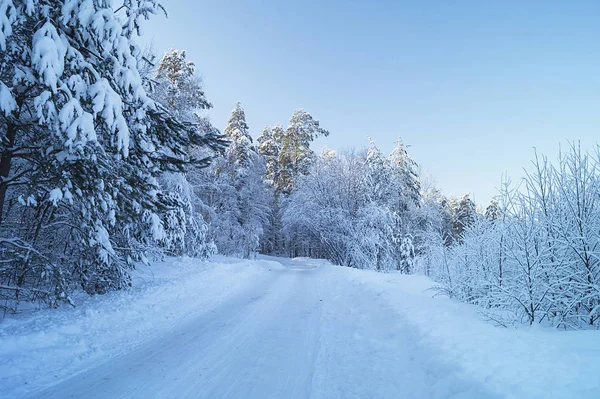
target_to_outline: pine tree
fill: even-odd
[[[240,168],[246,168],[250,162],[251,152],[254,152],[253,141],[251,136],[249,133],[249,129],[245,119],[245,113],[240,102],[237,102],[227,122],[226,127],[223,132],[230,141],[227,151],[227,155],[230,159],[230,162]]]
[[[268,126],[264,128],[257,140],[258,144],[258,151],[264,160],[266,168],[265,173],[265,178],[268,188],[267,198],[269,202],[267,220],[264,233],[261,239],[261,252],[271,254],[280,252],[282,243],[281,234],[282,227],[280,211],[280,193],[276,190],[279,185],[280,173],[278,160],[281,147],[281,140],[284,134],[284,130],[280,124],[272,128]]]
[[[208,228],[200,211],[203,205],[189,182],[206,164],[186,168],[186,172],[169,172],[161,174],[158,180],[163,191],[162,196],[163,202],[168,205],[160,215],[165,228],[165,234],[162,243],[168,251],[176,255],[207,256],[213,252],[214,246],[207,240],[206,233]],[[217,137],[216,131],[207,120],[200,117],[198,112],[212,107],[205,97],[201,80],[196,74],[195,65],[187,59],[185,51],[171,48],[163,56],[157,66],[154,79],[147,79],[147,84],[151,97],[161,104],[171,113],[203,135]],[[206,152],[204,146],[188,146],[180,157],[184,159],[191,159],[194,155]]]
[[[441,219],[440,233],[444,246],[448,247],[454,244],[457,240],[454,233],[454,216],[456,200],[453,197],[449,198],[442,196],[439,202],[439,208]]]
[[[498,220],[501,216],[501,212],[498,201],[496,200],[491,200],[490,203],[486,209],[485,214],[485,216],[488,220],[493,221]]]
[[[202,109],[207,109],[212,108],[212,104],[207,101],[202,85],[202,80],[196,74],[194,62],[188,61],[185,50],[178,50],[171,47],[163,56],[158,64],[155,75],[156,85],[151,85],[156,97],[179,118],[188,122],[193,122],[196,118],[196,111]]]
[[[161,8],[155,0],[125,0],[121,12],[117,14],[111,3],[85,0],[53,0],[43,2],[5,1],[0,8],[0,130],[2,135],[0,143],[0,242],[5,266],[0,273],[3,295],[14,299],[67,300],[69,291],[78,285],[90,293],[100,293],[129,285],[129,271],[137,260],[146,260],[146,251],[164,237],[164,225],[158,215],[168,206],[162,199],[157,177],[166,171],[181,172],[190,164],[208,164],[209,158],[186,159],[186,149],[193,146],[217,148],[222,144],[212,136],[203,135],[191,125],[182,122],[148,96],[137,68],[141,53],[134,41],[139,32],[140,19],[146,19]]]
[[[310,114],[302,109],[299,109],[294,111],[289,124],[281,140],[281,147],[278,160],[280,171],[279,181],[276,187],[278,191],[289,194],[293,188],[295,181],[299,176],[308,174],[310,167],[314,161],[315,157],[314,151],[310,149],[310,143],[320,136],[328,136],[329,132],[321,127],[318,121],[313,118]]]
[[[253,144],[245,118],[245,113],[240,103],[237,103],[229,119],[224,132],[230,143],[223,156],[216,159],[211,171],[214,180],[210,183],[214,188],[210,194],[213,211],[211,227],[213,236],[219,252],[229,255],[235,255],[248,258],[258,250],[260,241],[268,216],[269,192],[265,183],[265,163]]]
[[[369,138],[370,142],[365,159],[366,169],[365,184],[367,189],[365,194],[366,194],[368,200],[381,204],[388,203],[390,198],[390,192],[391,174],[386,162],[386,160],[381,151],[376,145],[373,140]]]
[[[265,160],[266,164],[266,179],[269,184],[274,187],[278,185],[280,173],[278,160],[281,149],[281,141],[284,134],[284,130],[280,124],[272,128],[268,126],[264,128],[257,140],[258,144],[258,151]]]
[[[463,234],[467,227],[474,223],[477,216],[476,207],[472,200],[470,198],[469,194],[467,194],[462,197],[455,206],[454,210],[453,227],[453,232],[455,240],[461,242]]]
[[[400,253],[401,259],[399,265],[398,270],[405,274],[410,274],[413,270],[415,253],[413,243],[413,239],[411,235],[407,234],[401,241],[400,249]]]
[[[406,147],[400,138],[398,138],[395,147],[388,158],[389,160],[397,203],[397,208],[398,212],[406,211],[412,207],[419,206],[420,198],[420,184],[417,171],[417,164],[408,153]]]

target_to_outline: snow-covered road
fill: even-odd
[[[0,321],[0,398],[368,398],[419,398],[598,399],[600,390],[600,331],[560,331],[542,326],[496,327],[478,313],[478,308],[430,292],[433,283],[428,277],[335,267],[326,261],[261,257],[256,260],[242,260],[217,256],[208,261],[174,257],[137,270],[132,289],[94,297],[79,295],[76,308],[29,310]]]
[[[448,364],[420,344],[417,333],[399,318],[397,313],[370,291],[359,289],[349,281],[336,276],[334,268],[320,267],[318,261],[278,259],[285,267],[270,269],[268,278],[257,279],[229,299],[207,312],[200,312],[132,350],[32,395],[37,398],[357,398],[477,398],[496,397],[474,382],[462,379],[459,367]]]

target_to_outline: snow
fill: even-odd
[[[14,23],[17,17],[13,3],[11,0],[5,0],[0,3],[0,51],[6,51],[7,38],[12,34],[12,23]]]
[[[51,87],[56,94],[58,81],[64,70],[65,57],[67,52],[68,45],[67,40],[60,36],[55,27],[50,22],[46,22],[33,36],[32,64],[40,75],[42,83]]]
[[[117,136],[117,149],[122,152],[123,156],[127,157],[130,143],[130,132],[122,112],[123,105],[120,97],[112,88],[107,79],[103,78],[89,87],[89,94],[92,99],[94,117],[101,113],[104,122],[108,127],[111,132]]]
[[[512,329],[497,327],[485,321],[475,306],[466,304],[435,294],[430,288],[436,284],[426,277],[414,275],[385,274],[349,269],[335,272],[341,278],[347,278],[359,289],[366,289],[376,296],[381,297],[395,309],[409,326],[416,329],[420,338],[420,344],[436,350],[462,367],[464,374],[470,378],[507,398],[598,398],[600,391],[600,331],[564,331],[537,326]]]
[[[10,90],[4,83],[0,82],[0,110],[7,116],[17,108],[17,104]]]
[[[58,202],[63,199],[63,193],[61,189],[60,188],[56,188],[50,191],[48,200],[55,206],[57,206]]]
[[[61,380],[75,373],[131,350],[141,343],[166,331],[174,325],[198,313],[210,312],[217,305],[249,285],[257,284],[266,277],[267,271],[277,266],[267,262],[257,262],[250,268],[243,262],[219,258],[209,263],[191,259],[174,259],[142,269],[134,277],[132,289],[100,296],[73,298],[77,306],[73,308],[65,307],[55,310],[44,310],[7,317],[0,323],[0,398],[18,397]]]
[[[0,397],[148,397],[213,397],[416,398],[594,398],[600,390],[600,335],[598,331],[560,331],[543,328],[504,329],[481,320],[476,308],[441,296],[433,297],[432,281],[425,277],[368,271],[332,266],[327,261],[262,257],[253,261],[216,257],[205,263],[191,259],[170,259],[137,275],[132,289],[101,296],[79,298],[77,307],[29,312],[5,318],[0,325]]]
[[[149,216],[150,218],[152,235],[155,240],[160,240],[164,238],[165,237],[165,233],[164,228],[162,222],[157,214],[153,213],[152,212]]]
[[[94,117],[89,113],[84,111],[78,99],[73,98],[64,105],[59,113],[59,117],[62,131],[66,133],[65,142],[65,146],[72,150],[73,147],[78,147],[83,146],[89,141],[96,141],[97,137],[94,125]]]

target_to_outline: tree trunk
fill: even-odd
[[[11,170],[13,153],[13,149],[15,142],[16,130],[17,132],[16,126],[12,124],[8,124],[6,134],[7,145],[0,156],[0,226],[4,218],[3,210],[6,197],[6,193],[8,188],[8,184],[7,180]]]

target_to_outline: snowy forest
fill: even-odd
[[[588,153],[573,142],[553,161],[538,153],[522,179],[503,182],[493,202],[476,206],[468,194],[458,198],[443,195],[423,174],[400,137],[388,155],[366,136],[364,148],[316,152],[310,145],[319,137],[331,134],[305,109],[290,110],[290,119],[264,127],[247,126],[243,104],[236,103],[222,133],[210,119],[210,92],[205,94],[199,68],[182,48],[156,54],[138,44],[143,22],[164,11],[156,0],[126,0],[118,8],[110,1],[84,0],[5,0],[0,3],[0,305],[5,315],[28,303],[46,306],[74,305],[71,293],[82,290],[91,295],[128,288],[135,267],[168,256],[207,258],[215,253],[248,259],[259,253],[282,256],[322,258],[344,267],[425,274],[438,282],[437,292],[478,306],[491,320],[501,325],[544,323],[567,329],[600,327],[600,146]]]

